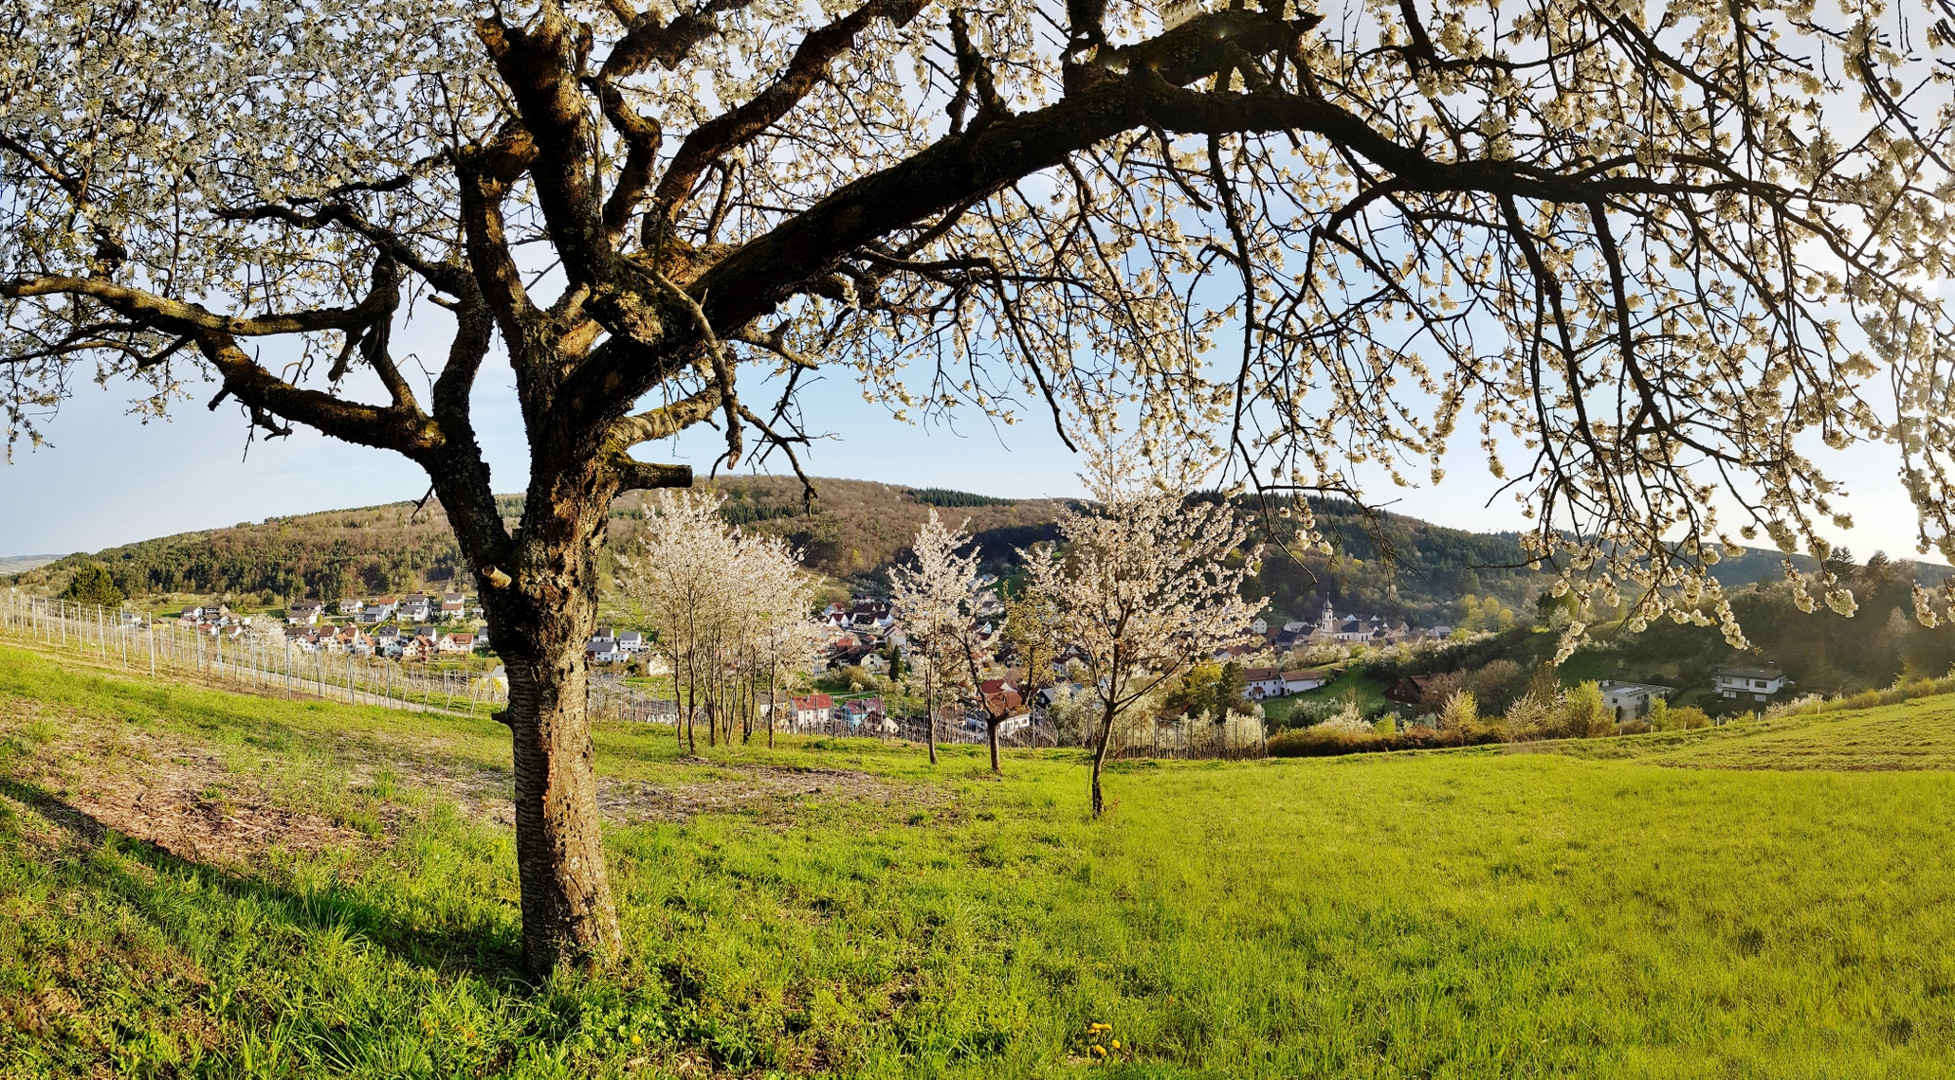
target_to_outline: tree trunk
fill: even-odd
[[[988,737],[990,754],[991,770],[994,774],[1000,773],[999,742],[999,736],[1000,722],[994,719],[987,719]]]
[[[932,765],[937,764],[936,737],[936,716],[933,678],[926,676],[926,732],[929,760]]]
[[[757,677],[752,674],[753,670],[750,663],[747,677],[742,680],[741,691],[742,745],[750,744],[754,728],[755,712],[757,696]]]
[[[1091,817],[1097,821],[1102,815],[1104,807],[1101,783],[1102,768],[1109,750],[1111,731],[1115,715],[1114,707],[1109,703],[1104,713],[1097,747],[1094,755],[1091,774]]]
[[[497,650],[508,673],[509,705],[496,715],[511,731],[517,868],[519,876],[524,968],[540,981],[561,969],[601,967],[617,954],[621,940],[603,852],[589,712],[587,642],[595,628],[600,580],[599,559],[615,484],[590,459],[562,453],[554,466],[543,445],[533,445],[531,478],[521,526],[511,535],[502,525],[484,467],[471,456],[463,469],[429,468],[459,541],[468,555]]]
[[[680,691],[679,664],[676,654],[669,657],[673,685],[674,723],[676,744],[683,749],[685,745],[685,732],[683,722],[683,704]]]
[[[563,499],[553,515],[554,535],[532,537],[519,554],[518,580],[477,571],[491,628],[509,679],[509,707],[496,716],[511,730],[517,863],[521,895],[524,965],[539,980],[560,968],[600,966],[616,952],[621,942],[602,850],[588,709],[588,663],[584,648],[596,622],[597,588],[596,552],[607,498],[592,507],[588,497]],[[553,493],[531,491],[532,504],[550,499]]]
[[[696,673],[689,668],[686,696],[685,739],[688,755],[696,754],[696,744],[694,732],[694,721],[697,710],[697,686]]]
[[[585,706],[586,680],[581,639],[553,642],[531,641],[520,658],[504,653],[510,686],[510,705],[501,716],[512,732],[517,861],[520,884],[525,968],[538,979],[559,968],[601,963],[617,951],[620,937],[606,872],[596,799],[594,753]],[[497,645],[510,639],[498,632]]]

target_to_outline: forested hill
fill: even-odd
[[[104,564],[124,592],[136,597],[225,596],[236,602],[271,607],[288,600],[411,591],[447,585],[462,571],[461,558],[440,505],[432,500],[420,509],[409,503],[299,515],[156,539],[62,559],[16,575],[17,583],[36,589],[61,589],[76,566],[91,558]],[[1267,559],[1254,593],[1269,596],[1276,616],[1313,618],[1328,598],[1339,612],[1401,617],[1421,626],[1458,621],[1464,597],[1492,598],[1525,619],[1546,584],[1543,574],[1525,569],[1515,533],[1473,534],[1397,514],[1367,515],[1348,502],[1316,501],[1312,508],[1338,548],[1338,555]],[[745,529],[784,537],[804,551],[808,565],[845,587],[881,591],[888,567],[905,557],[910,538],[933,507],[953,523],[968,520],[990,569],[1008,574],[1014,549],[1053,537],[1057,501],[1001,499],[946,489],[917,489],[856,480],[817,479],[819,498],[810,513],[793,478],[724,478],[707,485],[725,497],[725,516]],[[1777,578],[1779,556],[1756,550],[1718,565],[1719,577],[1732,586]],[[635,492],[612,507],[613,549],[642,527],[639,512],[647,496]],[[1294,519],[1257,514],[1257,527],[1280,534],[1294,528]],[[498,499],[506,517],[520,514],[521,495]],[[1936,580],[1949,569],[1923,565],[1921,575]]]
[[[35,589],[61,589],[76,567],[92,559],[106,566],[123,592],[132,596],[227,596],[238,602],[270,606],[301,597],[323,599],[440,587],[463,573],[462,559],[440,504],[432,499],[423,507],[403,503],[275,518],[144,541],[92,553],[77,553],[14,576],[15,583]],[[1009,500],[940,489],[916,489],[854,480],[818,479],[819,499],[810,513],[797,480],[764,478],[728,478],[706,485],[726,497],[725,516],[745,529],[785,537],[804,550],[809,567],[848,585],[875,588],[934,506],[952,523],[967,520],[989,563],[1002,564],[1015,548],[1053,537],[1058,503],[1044,500]],[[612,506],[612,547],[633,535],[646,494],[633,492]],[[497,498],[507,519],[521,514],[521,495]]]

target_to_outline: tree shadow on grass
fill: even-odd
[[[410,925],[337,884],[312,892],[299,892],[260,878],[185,858],[152,841],[127,835],[35,784],[0,775],[0,794],[26,805],[88,847],[97,850],[115,836],[114,850],[171,879],[195,878],[234,899],[252,899],[281,914],[293,926],[316,932],[336,928],[350,932],[401,962],[451,976],[471,976],[506,990],[527,987],[520,961],[520,937],[512,931],[478,922],[436,929]],[[113,872],[115,892],[147,912],[161,908],[165,887],[134,874]]]

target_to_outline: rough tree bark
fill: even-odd
[[[555,467],[544,458],[535,466],[515,544],[498,542],[503,533],[467,520],[465,508],[475,501],[460,483],[447,484],[451,517],[459,517],[456,533],[472,562],[486,617],[509,678],[509,707],[496,715],[511,733],[517,866],[520,881],[525,969],[539,979],[560,968],[600,965],[616,954],[620,938],[603,852],[588,704],[588,663],[585,645],[595,629],[600,582],[599,561],[610,504],[619,486],[590,464]]]

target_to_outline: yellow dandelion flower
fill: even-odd
[[[1121,1045],[1119,1039],[1112,1039],[1110,1045],[1112,1050],[1119,1050]]]
[[[1095,1056],[1103,1058],[1107,1056],[1107,1051],[1105,1047],[1096,1044],[1092,1046],[1092,1051]]]
[[[642,1045],[643,1040],[641,1036],[634,1033],[631,1037],[631,1041],[633,1045]]]

